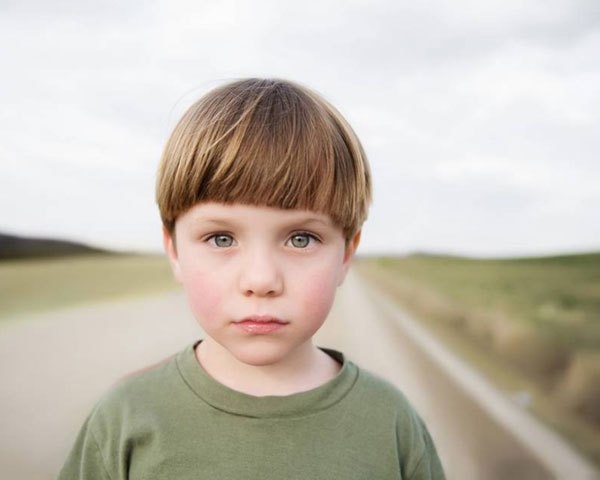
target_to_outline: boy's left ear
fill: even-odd
[[[361,234],[360,229],[347,243],[344,254],[342,275],[341,276],[338,285],[342,284],[350,267],[351,261],[357,249],[360,242]]]

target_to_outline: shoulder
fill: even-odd
[[[420,472],[427,471],[432,475],[427,474],[422,478],[443,478],[443,472],[433,441],[427,428],[417,411],[403,393],[395,385],[373,373],[358,367],[358,377],[355,387],[357,398],[354,409],[364,411],[370,422],[377,424],[383,429],[385,424],[394,429],[395,441],[403,469],[407,474],[407,478],[419,478]]]
[[[389,424],[396,425],[397,429],[402,432],[418,431],[424,428],[423,423],[414,407],[401,390],[389,381],[361,367],[352,365],[357,371],[356,381],[351,395],[353,408],[358,412],[363,411],[369,418],[376,419]]]
[[[116,472],[127,471],[133,446],[146,444],[159,436],[170,419],[169,412],[179,412],[177,398],[181,396],[177,390],[185,391],[185,385],[179,374],[176,359],[180,354],[123,377],[106,392],[95,405],[79,432],[74,445],[59,478],[120,478]]]
[[[134,371],[128,373],[116,381],[110,390],[108,395],[125,396],[133,396],[146,395],[153,392],[154,390],[163,391],[166,386],[179,378],[177,363],[177,358],[186,352],[185,351],[177,354],[171,355],[155,363]]]
[[[158,362],[126,374],[115,382],[109,390],[103,400],[109,401],[114,398],[119,399],[123,399],[145,397],[151,393],[163,391],[165,387],[177,377],[176,355],[172,355]]]
[[[178,354],[169,357],[142,369],[129,373],[117,380],[99,400],[93,409],[89,418],[90,424],[94,429],[107,430],[124,425],[134,426],[142,421],[149,412],[172,405],[172,392],[181,387],[182,381],[178,371],[176,360]]]
[[[358,394],[367,402],[371,405],[385,406],[397,411],[406,411],[413,412],[414,410],[409,401],[401,390],[390,382],[376,374],[361,367],[355,366],[358,372],[356,385],[355,387]]]

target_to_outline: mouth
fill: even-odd
[[[285,327],[289,322],[270,316],[251,316],[238,321],[233,322],[234,325],[247,333],[258,335],[262,335],[275,332]]]

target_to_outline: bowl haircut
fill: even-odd
[[[194,103],[182,117],[167,142],[159,166],[156,189],[156,197],[163,225],[173,235],[177,217],[199,202],[213,202],[308,210],[328,214],[335,225],[341,228],[347,242],[360,229],[366,217],[371,198],[371,178],[367,158],[355,133],[339,112],[315,92],[292,82],[275,79],[243,79],[214,89]]]

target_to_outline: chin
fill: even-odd
[[[236,359],[240,362],[252,366],[261,367],[275,365],[281,363],[285,359],[285,355],[270,355],[266,352],[256,353],[245,353],[235,355]]]
[[[277,345],[267,344],[261,342],[256,344],[237,349],[231,352],[239,362],[249,365],[259,367],[269,366],[278,364],[286,360],[291,354],[291,349],[282,347]]]

